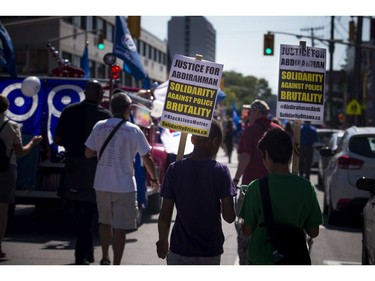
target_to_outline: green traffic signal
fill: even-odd
[[[105,48],[105,47],[104,43],[99,43],[97,47],[98,47],[99,50],[104,50]]]
[[[266,56],[273,56],[274,54],[274,34],[268,33],[269,34],[264,34],[264,35],[263,54]]]
[[[105,48],[104,40],[104,36],[103,33],[100,32],[98,36],[97,43],[97,48],[100,50],[104,50]]]

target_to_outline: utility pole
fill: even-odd
[[[332,126],[333,124],[333,75],[334,77],[333,68],[333,61],[335,45],[333,41],[334,39],[334,16],[331,16],[331,24],[330,37],[331,41],[329,43],[329,48],[330,58],[329,63],[330,63],[329,67],[330,71],[329,71],[328,92],[328,100],[327,98],[328,104],[328,110],[329,122]]]
[[[323,27],[312,27],[310,28],[304,28],[299,30],[302,31],[310,31],[311,37],[311,46],[314,47],[315,47],[314,40],[314,31],[317,30],[321,30],[325,28]]]
[[[358,16],[357,19],[356,42],[355,49],[355,55],[354,76],[354,97],[358,102],[361,106],[362,104],[362,92],[361,73],[362,50],[361,46],[362,42],[363,16]],[[364,119],[362,114],[362,116],[356,116],[355,119],[355,123],[359,126],[361,126]]]

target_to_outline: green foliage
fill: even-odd
[[[257,98],[262,99],[268,102],[273,99],[272,96],[272,91],[269,86],[268,81],[263,78],[259,79],[253,76],[244,76],[240,73],[232,71],[224,71],[223,75],[224,81],[224,89],[222,89],[226,94],[228,96],[224,100],[224,105],[228,108],[232,108],[233,100],[237,104],[237,109],[241,109],[243,104],[249,104]]]

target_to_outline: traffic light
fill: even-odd
[[[114,63],[111,67],[111,78],[114,80],[119,79],[121,70],[120,66],[119,66],[115,64]]]
[[[127,24],[128,24],[129,31],[133,38],[138,38],[140,37],[141,29],[141,17],[139,16],[128,16],[127,20]]]
[[[104,40],[104,36],[102,32],[101,31],[98,35],[97,48],[100,50],[104,50],[105,48]]]
[[[274,34],[268,33],[269,34],[264,34],[264,52],[263,52],[265,56],[273,56],[274,54]]]

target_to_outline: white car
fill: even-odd
[[[356,189],[356,181],[362,177],[374,177],[375,171],[375,127],[358,127],[354,126],[346,129],[341,141],[329,162],[323,178],[324,189],[323,212],[328,215],[328,223],[334,223],[339,212],[346,210],[360,214],[369,197],[368,192]]]
[[[320,154],[320,150],[323,146],[324,147],[328,146],[332,134],[339,131],[338,129],[324,128],[318,128],[316,129],[319,137],[319,141],[313,144],[314,150],[312,166],[310,166],[314,169],[318,168],[319,161],[321,156]]]
[[[331,136],[327,145],[319,149],[322,150],[328,150],[333,153],[337,150],[338,145],[341,140],[343,135],[344,135],[344,130],[337,130],[333,132],[332,132]],[[318,184],[319,188],[323,188],[323,182],[324,174],[326,170],[329,161],[331,157],[332,156],[328,156],[320,155],[318,163]]]

